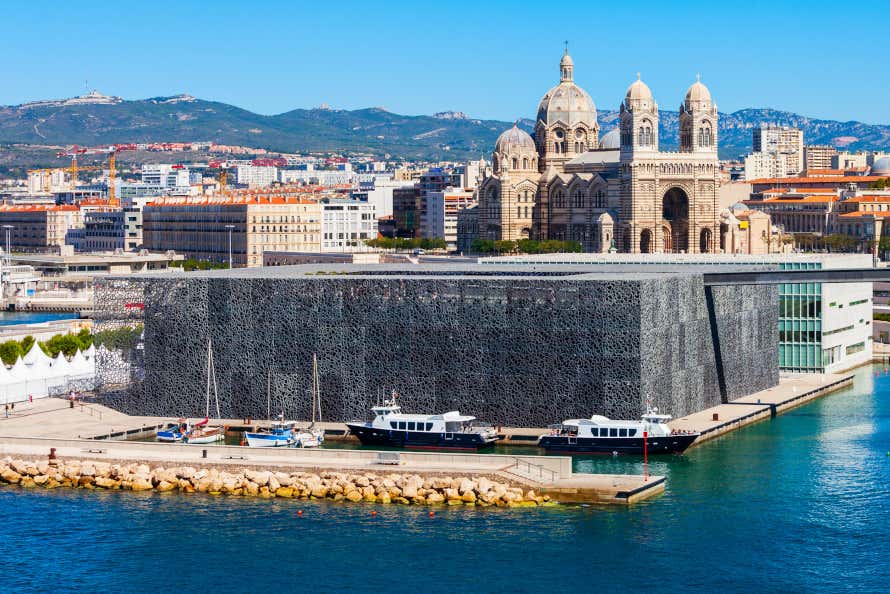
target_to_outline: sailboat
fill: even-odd
[[[317,356],[313,353],[313,376],[311,412],[311,422],[308,428],[297,433],[295,443],[296,447],[319,447],[324,441],[324,430],[315,428],[317,415],[319,423],[321,419],[321,404],[320,385],[318,373]]]
[[[293,446],[296,442],[296,431],[295,427],[296,423],[292,421],[285,422],[283,411],[279,416],[277,421],[270,424],[269,428],[263,428],[256,432],[245,432],[245,439],[249,447],[286,447]],[[271,368],[267,377],[267,418],[271,419]]]
[[[214,361],[212,347],[212,339],[208,339],[208,348],[207,383],[206,393],[205,419],[193,425],[191,429],[186,432],[182,440],[184,443],[195,444],[206,444],[224,441],[225,437],[225,432],[224,427],[216,426],[212,427],[208,426],[209,420],[211,385],[212,385],[216,411],[216,419],[220,419],[220,411]]]

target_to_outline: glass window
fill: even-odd
[[[609,429],[610,437],[617,437],[618,431],[618,429],[616,428],[611,428]]]
[[[407,425],[407,429],[411,431],[415,430],[415,422],[408,422]]]
[[[397,429],[397,424],[395,421],[391,421],[390,424],[391,428],[393,429]]]
[[[399,425],[399,429],[403,430],[406,429],[406,422],[402,421],[401,421],[397,424]]]
[[[619,437],[627,437],[627,429],[623,428],[619,429]]]
[[[430,421],[430,423],[426,423],[426,431],[431,431],[433,426],[433,425]]]
[[[628,431],[628,435],[629,437],[633,437],[636,436],[637,432],[637,429],[629,429]]]

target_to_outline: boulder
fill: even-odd
[[[22,475],[11,468],[9,468],[0,474],[0,478],[5,482],[11,484],[17,484],[21,481]]]
[[[43,485],[49,480],[49,476],[45,474],[41,474],[34,477],[33,478],[35,484],[39,485]]]
[[[271,492],[276,492],[282,486],[274,475],[270,474],[268,480],[268,487]]]
[[[427,503],[433,504],[438,503],[442,503],[445,499],[443,495],[436,491],[434,491],[427,495],[426,498]]]
[[[401,496],[408,499],[415,498],[418,494],[418,487],[414,482],[410,481],[406,481],[403,486]]]
[[[99,476],[101,477],[96,477],[94,482],[96,486],[101,488],[108,489],[116,489],[120,487],[120,482],[116,480],[109,477],[103,477]]]
[[[153,487],[151,481],[145,478],[140,477],[132,481],[131,490],[136,491],[145,491],[152,490]]]
[[[363,498],[362,494],[357,490],[354,489],[345,494],[346,499],[352,502],[360,502]]]
[[[275,494],[278,497],[290,498],[293,497],[294,491],[292,487],[283,487],[283,486],[276,489]]]
[[[460,482],[458,489],[461,495],[470,492],[474,491],[477,485],[472,481],[466,478],[462,478]]]
[[[466,503],[476,503],[477,499],[474,492],[471,490],[462,494],[461,499]]]
[[[172,491],[176,489],[176,484],[172,482],[165,480],[161,480],[156,487],[159,492],[168,492]]]

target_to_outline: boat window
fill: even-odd
[[[390,423],[392,429],[396,429],[397,427],[397,422],[393,421]]]
[[[618,432],[617,428],[610,428],[610,437],[617,437]]]
[[[415,422],[408,422],[407,425],[407,429],[412,431],[415,430]]]
[[[628,431],[628,435],[629,437],[633,437],[636,435],[637,431],[637,429],[629,429]]]
[[[406,429],[406,423],[405,421],[401,421],[397,424],[399,425],[399,429],[403,429],[402,430]]]
[[[460,423],[455,421],[450,422],[445,422],[445,428],[446,432],[460,432]]]
[[[599,429],[594,427],[592,428],[591,429],[591,434],[593,437],[597,437],[599,433]]]
[[[619,437],[627,437],[627,430],[626,428],[623,428],[619,429]]]
[[[425,431],[431,431],[433,426],[433,424],[431,423],[426,423]]]

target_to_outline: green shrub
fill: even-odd
[[[15,340],[9,340],[0,344],[0,360],[7,365],[13,365],[19,357],[23,355],[20,343]]]

